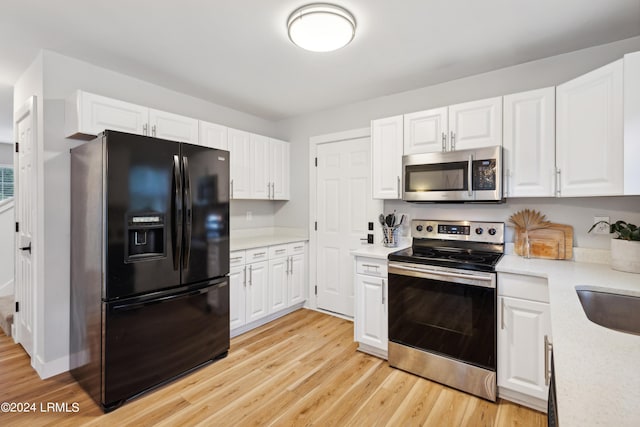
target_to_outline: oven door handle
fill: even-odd
[[[414,273],[408,275],[422,278],[435,279],[446,277],[470,280],[477,282],[487,282],[485,283],[475,283],[479,286],[490,288],[496,288],[491,276],[485,275],[479,275],[458,273],[436,270],[431,270],[422,268],[403,265],[396,263],[389,263],[389,273],[396,273],[400,275],[407,275],[402,272],[407,272]]]

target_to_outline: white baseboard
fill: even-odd
[[[278,318],[282,317],[295,311],[299,309],[303,308],[304,303],[300,303],[280,311],[269,315],[265,317],[250,323],[234,329],[230,331],[230,337],[233,338],[258,327],[268,323]]]
[[[32,358],[32,366],[37,372],[41,379],[46,379],[64,372],[67,372],[69,369],[69,354],[62,357],[48,362],[43,362],[40,357],[36,356],[37,357]]]
[[[535,397],[529,396],[519,392],[499,387],[498,386],[498,397],[533,409],[547,414],[547,399],[543,400]]]
[[[386,360],[388,360],[388,352],[362,343],[358,343],[359,345],[357,350]]]
[[[14,279],[12,279],[7,282],[1,285],[0,286],[0,297],[5,296],[14,295]]]

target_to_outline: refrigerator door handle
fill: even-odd
[[[156,304],[164,303],[178,299],[183,298],[194,296],[206,293],[209,291],[209,288],[203,288],[198,290],[182,293],[170,295],[152,300],[137,303],[133,303],[117,305],[113,306],[113,311],[125,311],[137,309],[146,306]]]
[[[188,161],[187,157],[183,155],[183,173],[184,183],[185,215],[185,226],[183,268],[187,269],[189,265],[190,252],[191,248],[192,220],[192,209],[191,186]]]
[[[180,174],[180,163],[178,155],[174,155],[173,174],[173,182],[174,198],[173,205],[174,211],[172,216],[173,220],[172,244],[173,250],[173,264],[174,270],[178,270],[180,266],[180,256],[182,248],[182,182]]]

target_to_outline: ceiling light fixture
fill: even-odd
[[[303,49],[316,52],[327,52],[339,49],[347,45],[355,37],[356,22],[354,16],[344,8],[331,4],[317,3],[303,6],[293,12],[289,17],[287,23],[289,37],[292,42]]]

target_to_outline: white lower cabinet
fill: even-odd
[[[294,243],[255,248],[244,251],[235,251],[230,254],[230,323],[231,335],[235,336],[266,323],[291,311],[302,306],[305,300],[306,278],[306,242],[296,242]]]
[[[388,316],[387,293],[387,260],[372,258],[356,257],[355,264],[355,286],[356,302],[354,322],[355,330],[355,339],[359,344],[359,350],[381,357],[386,359],[388,348]]]
[[[551,338],[550,311],[548,301],[548,288],[546,279],[536,277],[502,273],[498,274],[498,368],[497,377],[500,397],[545,412],[548,392],[550,355],[548,349]]]

